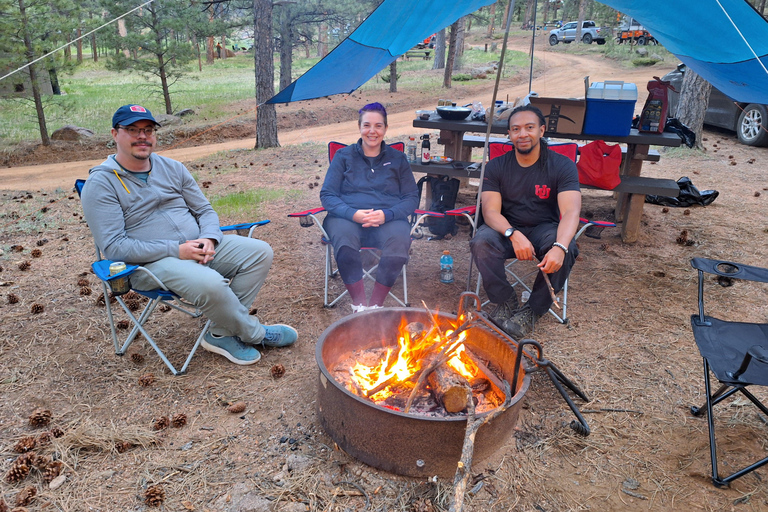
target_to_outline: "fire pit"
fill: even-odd
[[[425,415],[381,405],[348,389],[349,384],[340,382],[334,376],[345,371],[340,365],[348,366],[350,355],[366,350],[386,348],[398,349],[398,326],[416,323],[432,326],[430,314],[426,310],[410,308],[383,308],[348,316],[332,324],[321,336],[316,347],[316,359],[320,369],[317,404],[318,418],[324,429],[343,450],[364,463],[394,473],[416,477],[437,475],[447,477],[453,476],[461,456],[467,422],[467,414]],[[516,391],[508,408],[497,417],[482,426],[476,436],[474,446],[474,461],[481,461],[499,450],[513,432],[523,398],[530,384],[530,376],[520,370],[516,383],[512,383],[516,351],[505,339],[480,324],[475,324],[465,331],[464,344],[478,360],[491,362],[499,375],[489,375],[489,379],[498,383],[502,380],[509,382]],[[434,316],[441,330],[456,329],[460,322],[455,315],[439,313]],[[478,412],[478,417],[482,417],[491,411]]]

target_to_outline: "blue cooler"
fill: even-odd
[[[593,135],[626,136],[630,134],[631,125],[638,95],[636,85],[632,83],[626,83],[622,81],[606,81],[604,82],[596,82],[588,87],[586,95],[586,110],[583,133]]]

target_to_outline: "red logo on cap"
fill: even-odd
[[[131,111],[134,112],[146,113],[147,112],[145,108],[137,105],[133,105],[129,107]]]

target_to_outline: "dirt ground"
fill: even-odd
[[[397,476],[363,465],[340,450],[318,424],[315,408],[318,374],[314,347],[323,330],[350,311],[346,301],[331,309],[322,308],[323,249],[315,229],[303,229],[285,214],[319,206],[318,193],[327,165],[325,144],[308,143],[261,151],[235,150],[186,161],[210,196],[257,188],[281,191],[280,199],[268,201],[256,217],[272,219],[255,234],[272,245],[275,255],[272,271],[254,306],[262,322],[294,324],[301,335],[293,348],[264,350],[259,364],[241,368],[200,349],[185,376],[172,377],[142,338],[122,357],[115,356],[99,296],[101,287],[89,269],[94,247],[76,194],[67,187],[41,188],[34,183],[0,194],[0,440],[0,475],[10,475],[19,441],[58,428],[63,435],[32,451],[61,459],[66,481],[53,490],[35,468],[19,482],[0,481],[0,497],[11,506],[25,487],[37,491],[28,511],[144,511],[146,487],[160,485],[165,496],[161,511],[446,511],[452,495],[451,479],[424,480]],[[662,151],[660,163],[644,165],[643,175],[672,178],[689,176],[700,189],[717,189],[721,194],[711,206],[674,209],[646,204],[638,243],[622,244],[617,229],[604,230],[601,239],[579,238],[581,253],[570,279],[567,327],[548,317],[539,322],[533,337],[543,345],[545,354],[588,395],[590,403],[577,401],[593,432],[585,438],[567,428],[573,416],[547,379],[535,374],[512,438],[491,458],[475,464],[466,511],[664,510],[755,511],[768,509],[764,467],[720,490],[711,484],[706,419],[691,416],[688,406],[704,404],[702,365],[688,320],[696,310],[696,274],[688,264],[691,256],[713,257],[764,266],[768,211],[765,175],[768,149],[738,145],[733,134],[705,132],[707,152]],[[453,313],[468,278],[468,227],[464,224],[454,238],[440,241],[414,240],[408,272],[410,302]],[[718,424],[723,473],[766,456],[766,418],[738,398],[723,406]],[[767,321],[768,290],[744,283],[722,288],[709,279],[707,293],[714,312],[751,321]],[[147,329],[159,335],[172,362],[182,361],[203,323],[173,311],[155,314]],[[584,215],[612,221],[614,201],[610,192],[584,191]],[[438,258],[445,248],[454,255],[456,280],[452,285],[438,283]],[[37,407],[52,411],[51,425],[34,428],[27,419]],[[186,415],[186,424],[154,431],[155,418]],[[458,206],[475,203],[473,188],[461,190]],[[227,406],[242,401],[247,405],[242,412],[228,413]],[[283,377],[272,376],[276,364],[285,368]],[[78,151],[78,159],[105,155]],[[46,163],[43,157],[22,163]],[[355,95],[355,105],[369,100]]]

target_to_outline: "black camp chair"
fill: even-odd
[[[720,285],[727,286],[735,279],[768,283],[768,270],[736,263],[694,257],[690,263],[698,272],[698,301],[699,313],[690,317],[695,340],[704,361],[704,377],[706,396],[706,408],[691,407],[691,411],[696,417],[706,412],[708,421],[713,483],[720,487],[768,463],[768,456],[726,477],[721,477],[718,472],[716,441],[714,425],[713,407],[737,392],[741,393],[768,417],[768,408],[748,390],[748,386],[768,386],[768,323],[750,323],[721,320],[704,314],[704,273],[715,274]],[[710,386],[710,370],[721,383],[720,387],[712,394]]]

